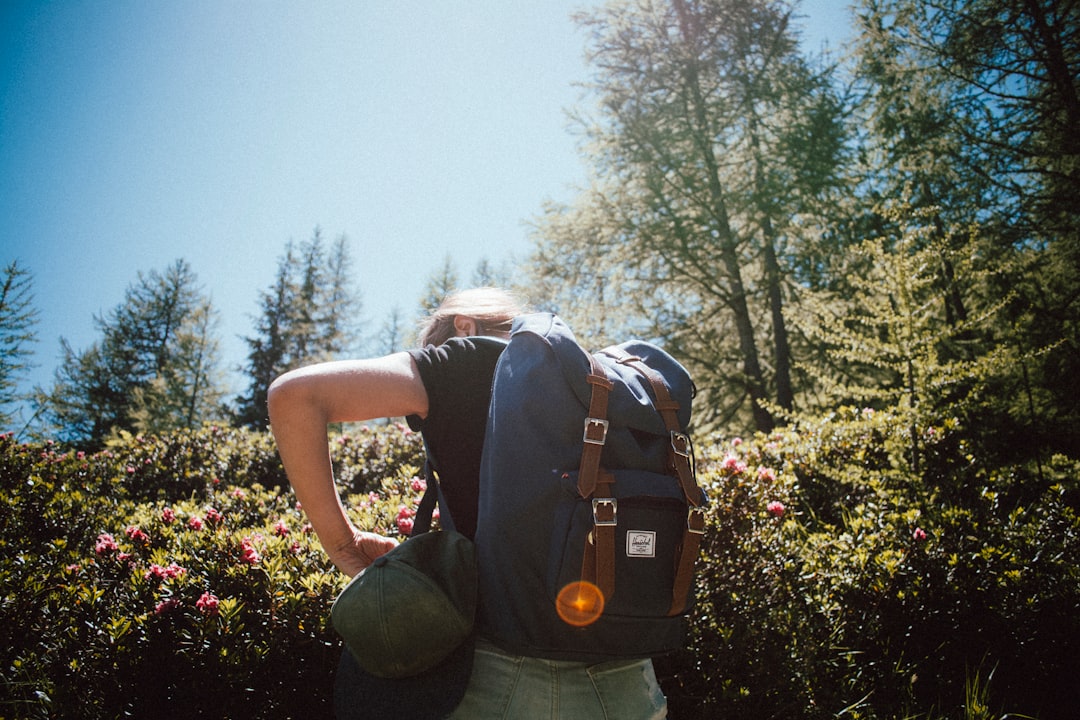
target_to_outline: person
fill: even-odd
[[[349,520],[333,481],[326,430],[327,423],[362,421],[384,417],[405,417],[410,426],[421,433],[430,458],[437,465],[444,516],[449,514],[454,529],[472,539],[476,526],[480,466],[492,380],[504,343],[484,342],[483,337],[508,338],[513,320],[524,308],[511,294],[496,288],[478,288],[450,294],[423,324],[418,348],[374,359],[325,362],[285,373],[271,384],[268,395],[271,426],[285,470],[295,493],[331,562],[347,576],[354,576],[397,544],[396,540],[357,528]],[[648,658],[592,664],[510,655],[480,636],[471,652],[472,668],[464,696],[450,718],[576,718],[660,719],[666,717],[666,702]],[[349,688],[341,688],[342,677],[354,677],[344,656],[335,693],[349,696]]]

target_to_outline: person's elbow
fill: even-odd
[[[267,391],[267,402],[269,418],[272,426],[276,418],[280,419],[306,405],[310,405],[313,399],[305,377],[303,373],[294,370],[283,373],[272,381]]]

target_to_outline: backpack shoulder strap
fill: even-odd
[[[592,389],[588,414],[584,424],[582,457],[579,470],[578,491],[581,497],[586,498],[592,495],[597,484],[600,458],[606,439],[609,424],[607,417],[609,395],[614,386],[603,367],[594,355],[588,354],[591,367],[587,380]]]

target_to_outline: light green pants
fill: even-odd
[[[667,717],[667,703],[657,681],[651,660],[615,661],[592,665],[578,662],[554,661],[506,654],[488,643],[478,641],[472,674],[464,699],[451,716],[452,720],[662,720]]]

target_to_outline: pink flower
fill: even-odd
[[[200,598],[196,601],[196,608],[206,615],[215,615],[218,613],[219,599],[214,595],[209,592],[204,592]]]
[[[167,507],[162,510],[162,519],[164,523],[169,524],[173,523],[176,519],[176,515],[173,509],[169,507]]]
[[[148,570],[144,574],[144,579],[150,579],[163,580],[166,575],[165,568],[157,564],[151,564]]]
[[[173,598],[159,602],[155,607],[154,610],[155,615],[161,615],[172,611],[181,605],[180,600]]]
[[[223,515],[216,509],[211,507],[206,510],[205,516],[207,521],[212,522],[216,524],[223,521]]]
[[[245,499],[246,495],[245,491],[241,488],[237,488],[232,492],[232,496],[237,499]]]
[[[144,575],[147,580],[152,578],[157,580],[174,579],[185,573],[186,569],[174,563],[170,563],[166,568],[157,564],[151,564],[149,568]]]
[[[312,534],[314,532],[313,527],[310,523],[305,523],[302,528],[301,531],[303,534],[308,535]]]
[[[134,474],[136,471],[135,467],[131,465],[126,465],[126,470],[127,474]]]
[[[735,447],[739,447],[743,442],[742,438],[737,437],[732,440],[732,445]]]
[[[782,517],[786,509],[782,502],[774,500],[767,503],[766,510],[775,517]]]
[[[410,535],[414,526],[414,521],[415,511],[404,506],[401,506],[397,515],[396,522],[398,530],[402,535]]]
[[[200,531],[204,525],[203,520],[197,516],[193,516],[189,519],[188,523],[188,527],[196,531]]]
[[[261,557],[254,546],[251,538],[246,537],[241,540],[241,560],[246,563],[252,565],[259,564]]]
[[[299,555],[302,550],[302,546],[298,541],[294,541],[290,547],[290,552],[295,555]]]
[[[278,520],[273,527],[273,531],[275,535],[282,537],[287,537],[290,531],[287,524],[282,520]]]
[[[727,455],[722,464],[722,468],[735,474],[740,474],[746,471],[746,464],[735,456],[731,455]]]
[[[422,493],[427,489],[427,484],[425,480],[416,476],[411,479],[411,489],[416,493]]]
[[[772,482],[776,480],[776,474],[774,469],[766,467],[759,467],[757,475],[759,480],[763,481]]]
[[[96,554],[101,555],[112,552],[117,551],[119,548],[112,535],[103,533],[98,536],[95,546],[95,550]]]
[[[926,541],[927,535],[925,531],[920,527],[916,527],[912,534],[913,539],[918,542]]]
[[[134,541],[146,543],[149,539],[146,533],[136,526],[129,526],[125,531],[128,538]]]

